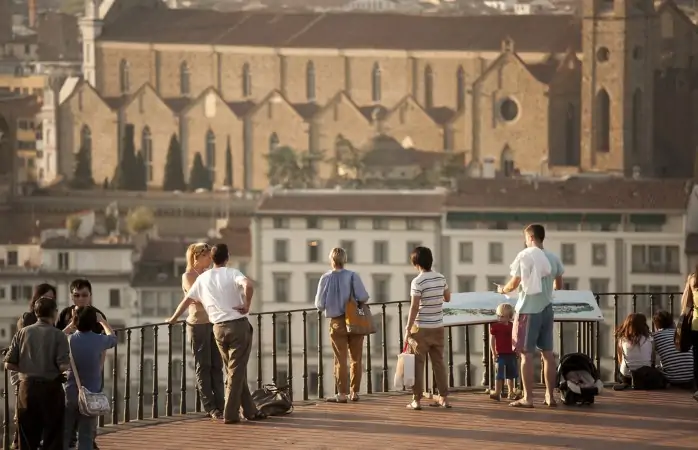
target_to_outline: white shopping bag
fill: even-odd
[[[406,343],[402,353],[398,355],[398,359],[396,367],[396,371],[394,379],[394,386],[396,389],[411,388],[415,382],[415,357],[413,354],[407,353],[407,343]]]

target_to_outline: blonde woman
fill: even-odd
[[[331,270],[323,274],[319,282],[315,303],[318,310],[324,312],[330,323],[330,335],[334,356],[334,376],[338,394],[328,398],[326,402],[337,403],[347,403],[348,398],[352,401],[358,401],[362,372],[362,359],[364,336],[347,334],[345,318],[346,305],[351,295],[357,302],[367,302],[370,298],[359,275],[352,271],[344,269],[347,262],[347,252],[342,248],[333,248],[329,256]],[[350,377],[349,387],[347,386],[348,372]],[[350,361],[350,367],[347,367],[347,356]]]
[[[192,350],[194,358],[197,387],[200,394],[204,410],[211,418],[222,419],[224,406],[224,387],[222,359],[213,335],[213,325],[209,322],[208,315],[200,303],[194,302],[189,307],[187,321],[191,338]],[[209,268],[211,264],[211,247],[205,243],[196,243],[189,246],[186,252],[187,267],[186,271],[182,276],[182,288],[186,295],[198,276]]]

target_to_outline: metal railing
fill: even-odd
[[[100,417],[99,425],[127,423],[136,420],[201,412],[201,405],[193,374],[193,358],[188,344],[188,328],[184,322],[174,324],[158,323],[115,330],[119,342],[107,355],[108,362],[103,373],[104,390],[110,395],[113,409],[110,417]],[[259,388],[268,383],[290,386],[293,398],[306,400],[335,394],[332,370],[333,357],[325,318],[313,308],[298,309],[251,314],[250,320],[255,328],[255,341],[248,368],[248,376],[252,388]],[[643,312],[651,323],[651,314],[662,309],[677,313],[682,293],[609,293],[596,295],[596,300],[604,314],[605,322],[557,322],[555,352],[560,355],[576,350],[592,357],[605,382],[616,380],[619,370],[615,353],[614,329],[629,312]],[[396,356],[404,344],[404,327],[409,306],[408,300],[371,304],[378,332],[365,338],[362,392],[368,394],[391,391]],[[449,386],[453,388],[478,388],[473,381],[480,374],[479,387],[493,387],[495,371],[490,349],[488,323],[445,327],[445,353]],[[14,400],[16,393],[5,370],[3,396],[3,449],[8,450],[12,439]],[[435,391],[427,359],[425,366],[425,391]]]

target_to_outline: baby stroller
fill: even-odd
[[[595,396],[600,394],[603,390],[603,384],[599,377],[598,371],[590,357],[582,353],[573,353],[565,355],[561,358],[557,373],[558,381],[558,385],[561,395],[562,402],[566,405],[590,405],[594,403]]]

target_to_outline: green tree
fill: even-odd
[[[71,215],[66,218],[66,226],[71,236],[75,237],[81,226],[82,220],[79,216],[75,215]]]
[[[60,8],[61,12],[72,15],[79,15],[84,13],[85,4],[85,0],[61,0],[60,4]]]
[[[126,124],[124,131],[121,158],[116,171],[112,185],[116,190],[139,190],[139,183],[138,179],[139,175],[138,164],[135,151],[134,136],[134,128],[132,124]]]
[[[75,155],[75,165],[73,178],[71,181],[70,186],[74,189],[91,189],[94,185],[94,180],[92,175],[91,162],[91,158],[89,150],[84,145],[79,150]]]
[[[172,134],[169,145],[166,162],[163,186],[164,191],[184,191],[186,188],[182,158],[181,148],[178,140],[176,134]]]
[[[297,182],[297,178],[300,172],[299,158],[291,147],[285,146],[277,148],[266,155],[268,166],[267,177],[271,186],[280,186],[284,188],[293,188]]]
[[[296,188],[315,188],[318,180],[318,166],[325,160],[324,155],[324,151],[312,150],[314,151],[305,152],[298,156],[298,169],[297,173],[294,177],[294,184]]]
[[[232,154],[230,139],[228,136],[225,158],[225,176],[224,185],[232,188],[233,182]]]
[[[133,235],[139,234],[152,229],[155,223],[155,218],[152,210],[144,206],[140,206],[129,212],[129,213],[126,219],[126,224],[129,232]]]
[[[200,151],[195,154],[189,178],[189,184],[190,190],[194,191],[198,189],[212,190],[212,185],[209,172],[203,163],[203,161]]]
[[[465,172],[464,156],[463,153],[458,153],[447,156],[442,162],[439,170],[441,178],[448,180],[455,179],[463,175]]]
[[[136,190],[143,191],[147,191],[147,186],[148,182],[147,177],[147,169],[144,156],[141,150],[136,155],[136,166],[134,176],[134,186]]]
[[[336,145],[337,150],[333,161],[335,165],[336,175],[342,185],[361,186],[365,184],[366,170],[364,159],[364,153],[359,149],[353,146],[350,141],[341,138]]]

